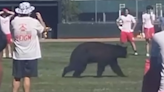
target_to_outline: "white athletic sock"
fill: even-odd
[[[4,48],[3,53],[3,57],[6,58],[6,50]]]
[[[11,47],[12,46],[8,45],[8,50],[9,54],[8,52],[9,55],[8,55],[10,59],[12,56],[11,51]]]

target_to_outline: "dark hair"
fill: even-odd
[[[124,15],[127,9],[129,12],[129,9],[128,8],[123,8],[122,11],[122,15]]]
[[[146,7],[146,11],[147,10],[153,9],[153,6],[149,5]]]

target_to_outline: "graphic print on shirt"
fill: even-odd
[[[132,28],[132,24],[135,23],[136,23],[136,22],[135,18],[131,15],[123,16],[123,14],[120,18],[123,22],[122,26],[121,27],[121,31],[128,32],[133,32]]]
[[[26,31],[26,24],[20,24],[20,30],[22,31]]]
[[[16,36],[16,40],[19,41],[27,41],[31,40],[31,36],[32,36],[31,32],[27,30],[27,25],[25,24],[20,24],[19,27],[20,32],[19,35]]]

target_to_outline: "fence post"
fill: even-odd
[[[95,21],[97,24],[97,0],[95,0]]]
[[[135,1],[136,5],[136,18],[138,21],[138,0],[135,0],[136,2]]]

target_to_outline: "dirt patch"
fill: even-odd
[[[89,39],[41,39],[40,42],[89,42],[93,41],[106,42],[118,41],[121,39],[117,38],[91,38]],[[135,38],[136,41],[144,41],[144,39],[141,39]]]

